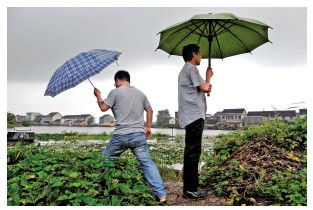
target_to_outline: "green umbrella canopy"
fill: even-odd
[[[158,48],[163,50],[171,55],[182,55],[182,51],[183,47],[189,44],[197,44],[200,48],[201,53],[203,58],[209,58],[209,67],[210,65],[210,58],[218,58],[222,59],[231,56],[244,53],[248,53],[264,43],[269,42],[268,35],[268,28],[272,28],[271,27],[257,20],[238,17],[230,13],[222,13],[214,14],[208,13],[210,14],[201,14],[193,16],[190,20],[178,23],[167,28],[160,32],[160,40]]]

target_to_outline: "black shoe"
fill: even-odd
[[[193,192],[189,191],[186,191],[185,193],[184,191],[183,198],[188,199],[202,199],[206,197],[207,195],[207,193],[205,192],[197,191]]]

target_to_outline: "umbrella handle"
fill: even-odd
[[[210,92],[211,92],[212,85],[210,83],[209,89],[209,93],[208,91],[207,96],[210,96]]]

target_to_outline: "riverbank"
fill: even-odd
[[[29,126],[31,127],[26,127],[8,128],[7,130],[8,132],[21,131],[29,131],[34,132],[37,134],[41,134],[45,133],[52,134],[59,134],[67,132],[68,133],[74,132],[78,133],[97,134],[101,134],[103,133],[110,134],[114,131],[114,127],[98,127],[100,126],[94,127],[72,126]],[[184,129],[158,128],[152,128],[152,132],[157,135],[157,133],[166,135],[171,136],[181,136],[185,135],[185,131]],[[223,133],[229,133],[232,131],[226,130],[209,130],[205,129],[203,132],[203,136],[216,136]]]
[[[297,119],[290,123],[278,120],[267,122],[260,126],[248,126],[228,134],[221,134],[216,137],[203,137],[203,143],[204,147],[199,162],[206,162],[200,171],[200,188],[208,191],[208,197],[201,201],[190,201],[182,198],[182,171],[167,167],[176,164],[183,163],[184,142],[183,137],[163,139],[152,139],[148,144],[152,158],[157,165],[168,192],[168,205],[228,205],[238,206],[251,205],[255,206],[282,205],[288,206],[307,205],[307,119]],[[154,199],[143,176],[138,162],[129,150],[124,153],[112,164],[100,156],[108,140],[84,145],[88,140],[79,140],[75,138],[66,140],[71,144],[64,144],[40,146],[17,146],[13,148],[8,148],[8,205],[119,205],[123,206],[152,205],[159,205]],[[104,171],[104,167],[109,167],[109,171]]]

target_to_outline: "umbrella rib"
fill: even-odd
[[[225,25],[228,23],[230,23],[230,19],[228,19],[228,20],[224,22],[225,21],[220,21],[225,23],[223,25],[218,23],[218,20],[214,21],[215,25],[214,28],[218,25],[220,25],[221,26],[219,30],[215,31],[215,34],[220,34],[225,33],[226,30],[227,32]],[[232,27],[232,26],[233,25],[229,26]]]
[[[171,36],[176,33],[177,33],[182,30],[187,29],[191,30],[192,31],[189,27],[192,26],[196,25],[191,21],[191,24],[189,24],[171,33],[169,36]],[[196,22],[199,23],[200,22],[201,24],[201,21]]]
[[[198,26],[195,22],[194,25],[200,32],[200,33],[194,31],[195,34],[199,35],[199,38],[197,44],[199,44],[202,37],[204,37],[209,38],[207,37],[209,36],[204,33],[206,31],[208,35],[210,33],[206,30],[207,28],[208,22],[206,21],[199,21],[199,23],[202,23]],[[205,25],[205,26],[202,30],[200,27],[201,25]],[[190,21],[193,23],[193,20]]]
[[[247,50],[251,53],[253,51],[249,49],[244,43],[241,39],[228,29],[232,27],[236,25],[234,24],[233,24],[229,27],[225,27],[226,22],[224,25],[222,25],[216,21],[215,23],[219,25],[223,28],[228,32],[234,36],[246,49]],[[217,36],[216,37],[217,39]]]
[[[234,27],[232,26],[237,26],[242,27],[248,30],[252,31],[256,33],[264,38],[268,39],[267,40],[269,39],[265,37],[257,31],[253,29],[242,25],[238,23],[227,22],[226,21],[224,25],[222,25],[217,21],[216,23],[218,24],[227,31],[231,34],[238,40],[239,40],[246,49],[251,53],[252,50],[251,50],[243,43],[241,39],[234,34],[234,33],[229,30],[229,28]],[[226,22],[227,23],[233,24],[231,26],[227,27],[225,27]],[[225,22],[221,20],[219,20],[222,22]]]
[[[189,26],[193,26],[195,24],[190,24],[192,25],[189,25],[178,30],[172,33],[170,36],[175,33],[183,29],[187,29],[186,28],[190,30],[190,33],[189,33],[182,39],[180,41],[172,50],[169,54],[171,55],[180,44],[191,34],[194,33],[194,30],[190,29]],[[196,25],[195,25],[196,27],[198,26]]]
[[[222,58],[223,58],[223,54],[221,50],[220,44],[219,42],[216,33],[217,35],[217,31],[213,30],[216,28],[217,24],[214,22],[212,22],[216,24],[213,27],[212,33],[213,32],[215,32],[212,36],[216,38],[219,48],[220,53]],[[208,35],[206,35],[206,38],[210,38],[209,37],[211,33],[211,31],[208,31],[208,27],[206,26],[210,23],[207,21],[203,21],[203,25],[206,25],[203,30],[201,30],[199,25],[197,28],[201,31],[204,32],[205,29]],[[200,35],[198,43],[199,43],[201,38],[204,37],[201,35],[205,33],[200,33],[202,34],[197,34]]]
[[[268,38],[263,36],[262,34],[257,31],[253,29],[240,24],[233,24],[244,28],[245,28],[258,34],[264,38],[268,39]]]
[[[192,19],[184,23],[184,26],[170,33],[167,38],[171,37],[175,34],[180,32],[184,30],[188,30],[188,33],[183,33],[179,41],[172,49],[169,54],[172,55],[175,50],[192,34],[198,35],[197,41],[198,46],[204,36],[207,40],[211,37],[215,37],[217,43],[220,56],[224,58],[220,40],[218,36],[224,33],[228,33],[236,40],[240,43],[240,44],[246,51],[251,53],[253,49],[250,49],[240,37],[236,33],[232,32],[232,27],[236,27],[243,28],[252,32],[256,34],[270,42],[266,36],[254,29],[244,25],[239,21],[242,21],[258,26],[252,22],[247,21],[238,19],[232,20],[234,19],[211,19],[213,28],[212,32],[208,27],[209,21],[202,19]],[[261,27],[263,25],[259,25]]]
[[[224,58],[223,53],[221,49],[220,43],[217,34],[216,36],[217,32],[217,31],[214,30],[216,28],[217,24],[214,22],[212,22],[216,24],[213,26],[213,33],[214,32],[216,33],[212,35],[215,36],[218,46],[219,51],[220,51],[221,56],[222,60]]]
[[[195,31],[197,30],[192,31],[195,33],[193,34],[196,34],[202,37],[206,37],[206,38],[210,35],[204,33],[204,32],[206,28],[205,26],[204,29],[201,29],[200,26],[203,25],[207,26],[208,22],[206,21],[201,21],[203,20],[196,22],[193,21],[195,20],[191,20],[191,21],[196,28],[197,29],[201,32],[199,33]],[[197,23],[200,23],[200,25],[197,25]],[[206,32],[208,32],[207,30]]]

